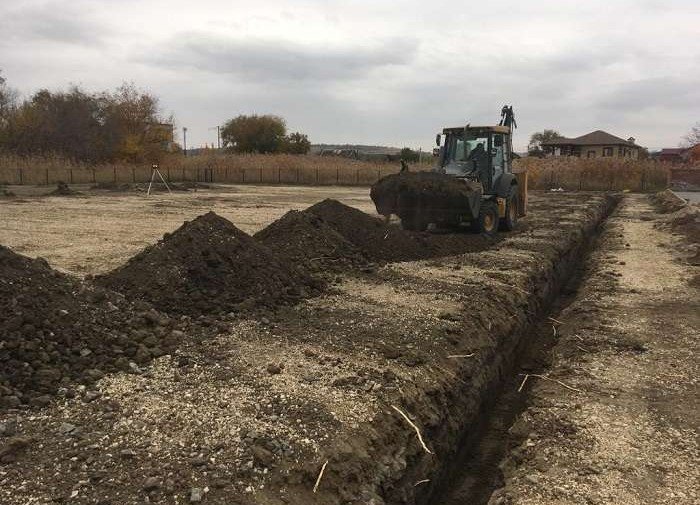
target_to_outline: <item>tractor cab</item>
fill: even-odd
[[[457,127],[443,129],[444,143],[440,148],[436,171],[457,177],[477,181],[481,183],[485,194],[492,194],[502,175],[511,173],[511,134],[510,127],[498,125],[497,126]],[[441,145],[441,135],[437,134],[436,139],[437,146]]]

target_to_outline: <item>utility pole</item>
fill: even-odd
[[[217,134],[217,148],[220,149],[221,149],[221,136],[220,132],[221,128],[220,126],[216,126]],[[208,129],[213,131],[214,127],[212,127]]]
[[[183,153],[186,157],[187,153],[187,144],[186,139],[187,127],[184,127],[182,128],[183,132]]]

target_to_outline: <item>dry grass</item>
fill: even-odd
[[[161,171],[171,181],[182,181],[237,183],[323,185],[371,185],[379,178],[398,171],[399,163],[361,161],[344,158],[312,155],[217,155],[213,153],[190,157],[170,155],[160,163]],[[658,191],[668,187],[668,168],[655,162],[646,160],[590,159],[568,158],[552,159],[525,158],[516,161],[516,166],[528,168],[530,187],[535,189],[600,190]],[[25,158],[10,156],[0,156],[0,184],[52,185],[59,181],[75,183],[147,182],[151,174],[150,165],[110,164],[91,166],[58,158]],[[434,161],[430,160],[414,167],[428,170]]]
[[[334,157],[323,157],[312,155],[205,155],[189,157],[170,155],[160,163],[161,172],[172,181],[185,181],[239,183],[265,183],[323,185],[364,185],[371,184],[381,177],[398,171],[399,163],[377,163]],[[91,166],[59,158],[26,158],[11,156],[0,156],[0,183],[50,185],[60,180],[70,183],[145,182],[151,177],[150,165],[108,164]]]
[[[615,190],[644,191],[656,191],[666,188],[668,184],[668,168],[661,164],[650,160],[590,159],[568,158],[525,158],[516,161],[517,167],[526,167],[528,171],[529,185],[535,189],[543,189],[562,188],[566,190],[592,190],[596,191]]]

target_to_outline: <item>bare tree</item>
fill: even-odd
[[[557,131],[552,129],[546,129],[541,132],[537,132],[532,134],[528,145],[528,152],[540,152],[542,144],[552,140],[564,137]]]
[[[700,122],[698,122],[692,126],[690,132],[683,138],[682,147],[691,147],[700,144]]]
[[[2,71],[0,69],[0,125],[4,125],[12,111],[16,108],[18,99],[18,92],[14,89],[8,86],[5,78],[1,75]]]

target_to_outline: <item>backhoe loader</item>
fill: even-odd
[[[404,230],[423,231],[429,228],[458,229],[467,223],[473,231],[490,235],[496,234],[498,230],[511,230],[515,228],[519,217],[525,215],[527,203],[527,173],[514,174],[512,168],[512,133],[516,125],[512,106],[503,106],[500,124],[492,126],[470,126],[446,128],[435,138],[440,151],[433,171],[421,172],[402,171],[383,178],[372,186],[370,194],[379,214],[387,216],[394,214],[400,218]]]

